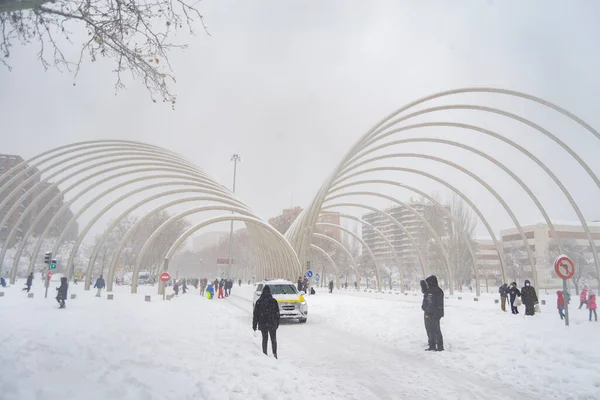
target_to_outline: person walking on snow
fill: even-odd
[[[200,284],[200,294],[203,298],[206,289],[206,285],[207,283],[205,279],[201,279]]]
[[[433,275],[425,279],[428,286],[427,296],[428,300],[425,312],[427,319],[430,319],[430,326],[431,340],[430,347],[426,350],[431,351],[444,351],[443,340],[440,324],[441,318],[444,318],[444,292],[439,286],[437,276]]]
[[[581,309],[584,304],[585,304],[587,308],[589,308],[587,298],[588,300],[588,290],[587,286],[585,286],[580,294],[580,302],[579,309]]]
[[[535,315],[535,306],[538,302],[537,293],[536,295],[535,289],[531,284],[529,280],[525,280],[525,286],[521,290],[521,295],[522,301],[525,306],[525,315],[531,316]]]
[[[521,296],[521,292],[519,291],[517,287],[516,282],[512,282],[509,288],[510,301],[511,309],[512,314],[516,315],[519,314],[518,309],[515,305],[515,300],[516,302],[517,297]]]
[[[97,289],[97,292],[95,297],[101,297],[101,293],[102,289],[106,286],[105,281],[102,274],[96,281],[94,287],[95,288]]]
[[[173,291],[174,291],[176,296],[178,295],[179,289],[179,285],[177,281],[173,284]]]
[[[332,294],[334,286],[334,282],[332,279],[329,283],[329,290],[330,294]]]
[[[224,283],[222,280],[218,285],[218,299],[223,299],[224,297],[223,289]]]
[[[558,290],[560,291],[557,291],[557,308],[562,321],[565,317],[564,311],[565,301],[562,291]]]
[[[57,295],[56,299],[59,304],[61,309],[66,307],[65,303],[66,297],[67,299],[68,284],[66,276],[61,278],[61,283],[60,287],[56,288],[57,291]]]
[[[279,326],[280,317],[279,306],[276,300],[272,297],[270,288],[267,284],[264,288],[258,301],[256,302],[253,313],[253,330],[256,331],[258,327],[262,335],[262,347],[264,355],[268,355],[267,349],[269,335],[271,339],[273,356],[277,359],[277,345],[276,332]]]
[[[23,291],[27,291],[29,294],[32,285],[33,279],[33,273],[30,273],[27,278],[25,287],[21,290]]]
[[[303,288],[303,281],[302,277],[299,277],[297,283],[297,288],[299,292],[301,292]]]
[[[506,312],[506,307],[507,297],[509,292],[508,285],[505,283],[499,287],[499,291],[501,298],[501,308],[503,312]]]
[[[182,286],[182,294],[186,294],[187,292],[187,288],[188,290],[186,282],[184,279]]]
[[[589,320],[591,323],[592,319],[592,312],[593,314],[596,322],[598,321],[597,316],[596,310],[597,308],[596,300],[596,296],[594,292],[590,290],[589,295],[587,302],[587,304],[589,311]]]
[[[420,283],[423,295],[422,305],[422,309],[424,313],[424,323],[426,331],[428,342],[428,347],[427,351],[435,350],[435,345],[432,339],[431,330],[431,326],[430,321],[432,320],[428,318],[427,313],[432,313],[432,303],[431,296],[428,292],[428,286],[425,280],[421,280]]]
[[[240,278],[238,281],[239,286],[240,288],[242,284],[242,280]]]

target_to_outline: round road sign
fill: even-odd
[[[169,273],[167,272],[163,272],[160,276],[160,280],[164,283],[168,282],[169,281],[171,277]]]
[[[313,275],[313,271],[312,270],[308,270],[306,273],[306,277],[311,278],[312,278]]]
[[[572,278],[575,272],[575,267],[573,262],[567,255],[562,255],[556,258],[555,265],[555,271],[558,276],[564,280]]]

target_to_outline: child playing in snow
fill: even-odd
[[[587,303],[589,311],[589,317],[590,323],[592,320],[592,312],[594,315],[596,323],[597,321],[596,307],[597,309],[596,300],[596,296],[594,292],[593,291],[589,291],[589,295]]]
[[[562,321],[563,320],[565,316],[563,310],[564,310],[565,300],[562,291],[558,290],[560,291],[557,291],[557,308]]]

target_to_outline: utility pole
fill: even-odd
[[[232,243],[233,225],[234,221],[232,219],[230,227],[229,245],[228,258],[227,278],[229,279],[233,276],[231,274],[232,272],[232,266],[231,268],[232,261],[231,256],[232,258]],[[236,183],[237,162],[241,162],[241,157],[237,154],[233,154],[229,160],[234,162],[233,177],[233,183],[232,192],[235,193]]]

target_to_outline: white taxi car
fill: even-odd
[[[272,295],[277,301],[279,305],[281,319],[298,319],[300,323],[307,323],[308,307],[302,294],[297,289],[295,285],[291,281],[280,279],[274,279],[272,280],[265,280],[257,284],[253,299],[253,309],[256,302],[260,297],[263,289],[265,286],[269,286]]]

